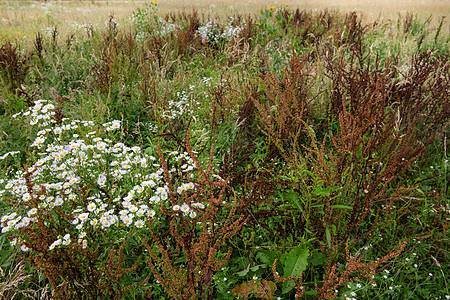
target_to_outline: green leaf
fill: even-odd
[[[272,265],[273,265],[274,260],[277,258],[277,254],[275,252],[267,250],[261,249],[261,251],[260,249],[256,255],[256,258],[260,260],[263,264]]]
[[[323,181],[319,181],[317,186],[315,186],[312,192],[313,195],[320,196],[330,196],[331,193],[336,191],[340,189],[339,187],[328,187],[324,188],[323,186],[324,182]]]
[[[254,273],[255,272],[260,268],[265,268],[268,266],[265,264],[261,264],[250,268],[250,271],[251,269]]]
[[[305,244],[301,244],[290,251],[286,259],[284,270],[284,278],[291,276],[298,280],[300,273],[306,270],[308,263],[307,261],[309,256],[309,251]],[[282,290],[283,295],[288,292],[294,288],[295,284],[292,280],[283,283]]]
[[[324,265],[326,261],[326,256],[321,252],[317,250],[314,250],[310,259],[308,260],[315,266],[317,266]]]
[[[330,231],[328,227],[326,227],[326,233],[325,231],[326,235],[326,238],[328,246],[329,247],[331,247],[331,236]]]
[[[311,295],[313,296],[317,295],[318,292],[313,290],[309,291],[307,291],[303,294],[307,295]]]
[[[332,205],[331,208],[345,209],[349,209],[350,210],[354,208],[349,206],[343,205]]]
[[[299,199],[299,195],[294,191],[293,190],[289,190],[282,193],[281,192],[281,197],[284,203],[285,202],[289,202],[293,208],[294,207],[295,207],[299,209],[299,211],[303,213],[304,212],[303,208],[300,203]]]
[[[248,274],[246,273],[248,273],[250,269],[248,268],[244,270],[236,273],[236,274],[240,276],[244,276]]]
[[[313,173],[307,170],[302,170],[301,174],[305,173],[306,174],[310,176],[313,180],[314,182],[316,178],[315,177]]]

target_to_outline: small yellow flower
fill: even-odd
[[[276,7],[273,6],[271,7],[269,7],[268,10],[272,10]]]
[[[151,2],[155,5],[157,5],[157,1],[155,1]]]

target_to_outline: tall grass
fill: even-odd
[[[72,30],[55,26],[46,34],[38,31],[30,42],[2,41],[0,49],[1,174],[2,242],[2,260],[7,261],[13,252],[18,261],[9,261],[1,271],[10,276],[0,285],[5,295],[40,297],[48,292],[57,298],[122,298],[169,297],[177,299],[289,298],[324,299],[365,297],[377,300],[405,295],[412,299],[448,297],[448,195],[449,45],[445,18],[435,23],[408,14],[394,21],[365,22],[357,12],[321,11],[268,7],[253,15],[234,14],[228,18],[198,11],[162,11],[156,2],[135,9],[125,25],[114,15],[107,15],[103,27],[88,26]]]

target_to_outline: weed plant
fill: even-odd
[[[13,299],[51,297],[63,299],[121,298],[225,299],[246,298],[277,299],[450,299],[448,237],[449,200],[448,139],[450,103],[447,22],[442,18],[433,29],[431,19],[423,21],[412,15],[400,16],[397,22],[382,20],[367,25],[357,12],[309,11],[268,8],[255,15],[236,15],[225,18],[202,15],[198,11],[159,13],[156,1],[134,11],[129,27],[121,25],[112,14],[102,28],[91,26],[71,32],[60,32],[56,26],[45,32],[37,32],[33,41],[2,41],[0,48],[0,146],[1,270],[0,296]]]

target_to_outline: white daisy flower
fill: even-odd
[[[191,210],[190,209],[188,205],[184,203],[180,208],[180,209],[183,213],[187,213]]]
[[[90,213],[91,212],[93,211],[97,208],[95,203],[91,202],[87,207],[87,209]]]
[[[144,225],[144,221],[142,220],[136,220],[135,222],[135,226],[138,228],[142,228]]]

